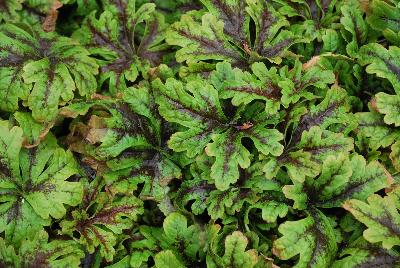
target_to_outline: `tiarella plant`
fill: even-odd
[[[400,3],[395,0],[318,0],[312,1],[276,0],[0,0],[0,267],[93,267],[126,268],[235,267],[239,268],[296,267],[334,268],[345,267],[400,267]]]

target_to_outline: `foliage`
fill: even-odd
[[[0,0],[0,267],[158,267],[236,267],[240,268],[307,267],[400,267],[400,15],[400,2],[393,0],[320,0],[314,1],[280,0]]]

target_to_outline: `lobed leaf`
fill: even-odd
[[[52,217],[58,219],[62,218],[66,212],[65,205],[77,206],[82,198],[82,185],[78,182],[68,182],[67,179],[78,172],[72,153],[58,147],[55,138],[50,135],[37,147],[29,149],[22,149],[22,130],[18,127],[9,128],[6,121],[2,121],[0,127],[1,134],[0,141],[0,157],[1,161],[0,188],[3,192],[1,205],[0,230],[5,232],[6,241],[11,241],[18,245],[24,237],[32,238],[35,233],[41,230],[43,226],[49,225]]]
[[[307,218],[297,221],[288,221],[280,225],[278,230],[283,236],[273,242],[273,254],[284,260],[290,259],[296,255],[300,255],[298,261],[294,267],[307,267],[311,266],[316,267],[329,267],[333,262],[337,249],[333,228],[328,219],[321,211],[315,209],[308,212]]]
[[[32,111],[33,118],[38,121],[50,121],[56,117],[60,105],[74,98],[74,90],[78,90],[80,96],[88,97],[95,92],[97,84],[95,77],[97,73],[97,65],[93,59],[89,57],[88,52],[75,41],[69,38],[60,36],[54,33],[46,33],[39,29],[26,26],[19,26],[12,24],[2,24],[0,28],[0,47],[2,51],[0,58],[1,103],[0,108],[7,111],[17,111],[19,99],[23,100]]]
[[[165,52],[166,46],[162,43],[165,37],[164,32],[167,26],[164,21],[164,17],[159,13],[155,11],[155,5],[151,3],[136,4],[137,0],[126,0],[118,1],[109,0],[103,1],[104,11],[97,19],[94,11],[87,18],[79,30],[75,32],[73,36],[81,41],[88,49],[91,54],[97,56],[100,67],[100,85],[108,81],[110,93],[116,94],[120,89],[126,89],[129,82],[134,82],[142,72],[145,77],[149,68],[160,63]]]
[[[367,199],[368,203],[357,200],[350,200],[343,204],[343,208],[350,212],[355,218],[367,226],[368,229],[364,231],[363,235],[366,240],[372,243],[382,242],[383,248],[389,249],[396,245],[400,245],[399,232],[398,233],[399,228],[400,216],[398,212],[399,192],[399,188],[395,187],[387,196],[383,197],[376,194],[372,195]]]
[[[359,54],[359,61],[361,65],[368,65],[366,68],[367,73],[374,74],[379,77],[387,79],[393,86],[396,92],[400,92],[399,73],[399,66],[398,57],[400,53],[400,49],[398,47],[392,46],[387,49],[381,45],[376,43],[371,43],[362,47],[361,48]]]
[[[367,164],[364,158],[359,155],[354,155],[350,158],[346,155],[330,156],[323,162],[321,174],[315,179],[308,178],[302,183],[296,183],[293,185],[288,185],[283,188],[286,197],[295,201],[293,208],[301,209],[305,209],[309,206],[315,206],[327,208],[335,207],[339,207],[346,201],[350,199],[357,199],[363,201],[367,199],[370,195],[389,186],[393,181],[393,179],[383,166],[376,161],[371,162]]]

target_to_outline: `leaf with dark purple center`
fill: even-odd
[[[4,240],[0,238],[0,264],[5,265],[4,267],[78,267],[84,254],[78,243],[72,240],[64,240],[48,239],[49,235],[44,231],[38,231],[32,239],[24,240],[19,248],[12,244],[7,244]]]
[[[175,23],[168,32],[166,40],[168,44],[181,47],[176,56],[178,62],[186,61],[189,64],[207,60],[224,60],[229,62],[234,66],[245,68],[254,61],[268,60],[279,64],[290,46],[298,42],[306,41],[296,36],[290,31],[282,29],[289,25],[288,21],[274,9],[272,4],[268,4],[259,0],[237,0],[233,1],[219,0],[203,0],[202,2],[209,12],[203,15],[198,12],[188,13],[182,16],[180,21]],[[251,19],[255,24],[255,32],[256,36],[254,42],[250,41],[251,30]]]
[[[381,45],[377,43],[370,43],[361,47],[358,57],[359,63],[364,66],[367,65],[366,72],[370,74],[374,74],[379,77],[387,79],[393,86],[394,89],[397,94],[400,94],[400,48],[395,46],[391,46],[387,49]]]
[[[26,25],[20,27],[12,24],[3,24],[0,28],[0,48],[2,52],[0,56],[0,109],[8,111],[16,110],[20,99],[31,109],[34,119],[38,121],[52,121],[56,116],[60,105],[73,99],[77,89],[79,96],[87,97],[95,92],[97,84],[95,77],[98,67],[94,60],[88,56],[88,52],[74,40],[66,37],[62,37],[54,33],[46,33],[37,27],[31,28]]]
[[[332,267],[335,268],[339,268],[346,267],[350,268],[363,267],[396,267],[400,265],[400,258],[399,254],[395,251],[382,248],[375,244],[371,244],[362,238],[360,238],[349,245],[340,252],[340,259],[335,261]]]
[[[283,147],[280,143],[284,136],[276,129],[269,129],[262,124],[253,125],[248,123],[238,124],[234,122],[234,118],[228,119],[223,112],[221,106],[217,90],[203,79],[199,79],[193,80],[185,84],[174,79],[169,78],[164,85],[160,80],[156,80],[153,84],[158,89],[156,100],[159,105],[159,109],[160,113],[167,121],[177,123],[187,130],[174,133],[168,142],[169,147],[175,151],[180,152],[185,152],[190,158],[202,153],[205,147],[207,155],[215,157],[215,161],[211,168],[211,176],[219,190],[226,190],[230,184],[235,183],[239,177],[239,166],[246,169],[250,164],[250,153],[247,148],[242,145],[242,138],[248,137],[252,140],[257,150],[266,155],[271,154],[275,156],[282,154]]]
[[[360,113],[356,113],[355,115],[358,125],[356,130],[359,134],[360,142],[364,141],[362,137],[365,137],[366,139],[367,146],[373,150],[376,150],[382,147],[384,148],[388,147],[400,138],[400,131],[393,126],[385,124],[384,120],[384,116],[378,113],[374,112],[362,112]],[[397,95],[396,98],[390,100],[390,103],[397,99]],[[389,106],[383,103],[381,104],[385,106]]]
[[[368,227],[363,233],[364,238],[371,243],[382,243],[383,248],[390,249],[395,246],[400,244],[400,215],[398,209],[399,209],[400,195],[400,188],[396,186],[384,197],[379,196],[378,194],[374,194],[369,197],[366,202],[354,199],[350,200],[343,204],[343,208],[350,212],[356,219]]]
[[[360,2],[351,0],[353,1],[349,1],[340,8],[344,16],[341,19],[341,24],[344,26],[344,30],[342,30],[342,35],[348,43],[346,47],[347,54],[351,56],[356,57],[358,52],[359,46],[363,45],[367,38],[368,32],[368,28],[366,23],[363,17],[365,15]]]
[[[166,27],[163,16],[159,13],[155,11],[155,5],[152,3],[145,3],[141,5],[136,4],[136,0],[105,0],[104,5],[105,11],[97,18],[95,12],[91,13],[85,21],[82,26],[73,36],[80,40],[88,49],[91,54],[97,58],[100,66],[100,83],[108,82],[110,92],[114,94],[136,80],[140,72],[145,78],[150,67],[159,65],[165,53],[166,45],[161,42],[164,40],[164,31]]]
[[[105,193],[99,191],[105,184],[100,180],[96,179],[91,183],[86,183],[85,192],[80,208],[72,211],[72,219],[65,219],[60,223],[63,233],[73,236],[74,231],[79,232],[80,236],[79,241],[90,253],[94,252],[96,248],[100,248],[100,253],[107,261],[111,261],[115,253],[115,247],[118,241],[118,237],[124,230],[132,227],[134,221],[136,221],[138,216],[143,213],[143,202],[136,197],[132,196],[110,196]]]
[[[229,63],[218,63],[215,70],[210,77],[213,84],[219,91],[221,98],[228,99],[232,98],[232,104],[236,106],[243,104],[248,104],[255,100],[260,100],[265,101],[265,109],[267,113],[277,113],[282,106],[286,108],[291,104],[299,102],[300,99],[313,99],[314,96],[312,92],[314,88],[325,89],[330,84],[334,82],[334,74],[317,66],[302,70],[302,66],[300,61],[296,61],[295,65],[290,71],[286,66],[280,69],[273,67],[268,70],[264,63],[258,62],[251,65],[251,72],[243,71],[237,68],[232,68]],[[336,94],[344,95],[342,91]],[[340,91],[336,88],[334,91]],[[341,103],[336,104],[339,107]]]
[[[82,185],[78,182],[68,182],[67,179],[78,172],[75,161],[71,153],[58,147],[55,138],[49,134],[45,140],[36,147],[29,149],[22,149],[22,130],[18,127],[8,128],[8,122],[2,121],[0,125],[0,189],[2,193],[0,208],[0,231],[5,233],[5,239],[18,245],[26,237],[32,238],[34,234],[51,223],[51,218],[61,219],[67,211],[64,205],[76,206],[82,197]]]
[[[285,166],[288,174],[292,181],[303,182],[307,177],[315,178],[321,171],[322,163],[328,156],[337,154],[338,153],[346,153],[353,150],[353,142],[352,138],[347,137],[340,133],[335,133],[327,130],[323,130],[317,126],[313,126],[307,131],[302,132],[300,141],[286,148],[281,156],[272,159],[267,162],[264,168],[267,178],[274,178],[282,166]]]
[[[396,2],[388,2],[380,0],[375,0],[370,2],[369,5],[367,19],[366,19],[369,25],[373,29],[384,36],[387,40],[396,45],[400,45],[400,37],[399,32],[400,28],[399,23],[400,18],[399,11],[399,7]]]
[[[282,188],[287,198],[294,200],[295,202],[293,207],[297,209],[305,209],[311,205],[324,208],[340,207],[346,201],[350,199],[356,199],[364,201],[372,194],[390,186],[393,181],[392,177],[381,164],[376,161],[371,162],[367,164],[364,158],[359,155],[353,155],[350,159],[346,155],[330,156],[323,163],[321,173],[317,179],[308,178],[302,183],[296,182],[292,185],[287,185]]]
[[[294,267],[298,268],[307,267],[330,267],[332,264],[336,254],[337,246],[335,235],[331,222],[322,212],[317,209],[313,209],[307,212],[308,216],[306,218],[296,221],[287,221],[279,226],[279,231],[283,236],[274,241],[272,251],[274,255],[283,260],[287,260],[299,255],[299,258]]]

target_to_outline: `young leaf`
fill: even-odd
[[[327,267],[331,266],[337,251],[337,245],[333,228],[328,218],[316,208],[308,212],[308,217],[298,221],[288,221],[280,225],[278,230],[284,236],[274,241],[272,252],[278,257],[283,260],[287,260],[299,255],[299,260],[294,267],[298,268],[305,267]]]
[[[18,102],[21,98],[32,111],[33,118],[38,121],[50,121],[56,117],[59,106],[74,98],[74,92],[77,88],[80,96],[89,96],[95,92],[97,83],[94,76],[97,72],[97,65],[94,60],[88,56],[88,52],[75,41],[69,38],[60,36],[54,33],[46,33],[39,29],[26,26],[19,26],[11,24],[2,24],[0,28],[0,48],[2,52],[0,56],[0,90],[1,96],[0,109],[8,111],[15,111],[18,107]]]
[[[274,223],[277,221],[278,217],[283,218],[288,214],[290,206],[285,202],[287,201],[284,196],[281,192],[273,191],[263,192],[263,197],[254,204],[248,207],[248,212],[252,209],[261,209],[261,217],[265,222],[270,223]]]
[[[212,219],[223,219],[228,215],[233,215],[238,212],[244,207],[245,203],[254,204],[258,198],[251,190],[245,189],[239,189],[231,188],[230,190],[224,191],[215,190],[210,192],[209,196],[206,201],[208,213]]]
[[[141,226],[139,230],[140,234],[140,238],[133,242],[130,246],[136,251],[143,251],[145,254],[140,255],[136,253],[131,256],[131,263],[134,263],[132,258],[136,258],[134,262],[140,264],[148,259],[149,256],[154,256],[155,261],[166,266],[168,260],[174,263],[182,265],[198,260],[198,258],[202,256],[202,251],[205,241],[205,233],[203,232],[198,224],[188,225],[187,219],[181,214],[176,212],[173,212],[164,219],[163,228],[159,228],[147,226]]]
[[[244,234],[238,231],[236,231],[226,237],[225,242],[225,252],[222,257],[209,255],[207,257],[207,267],[254,267],[258,261],[258,256],[256,250],[252,249],[250,250],[246,250],[248,244],[248,240]]]
[[[389,186],[393,180],[383,166],[376,161],[371,162],[367,164],[364,158],[359,155],[354,155],[349,159],[347,155],[336,156],[330,156],[324,161],[321,173],[317,179],[308,178],[302,183],[295,182],[295,185],[288,185],[283,188],[286,197],[295,201],[293,208],[300,209],[304,209],[312,205],[325,208],[340,207],[346,201],[350,199],[357,199],[363,201],[369,196],[374,193]]]
[[[163,226],[164,233],[162,238],[164,243],[171,245],[177,245],[178,247],[176,253],[184,254],[190,258],[195,259],[197,254],[201,248],[203,242],[201,239],[201,231],[198,225],[187,226],[187,219],[182,215],[178,213],[172,213],[166,217],[164,221]]]
[[[400,245],[400,215],[398,211],[399,204],[400,188],[396,186],[387,196],[383,197],[376,194],[370,196],[367,203],[357,200],[350,200],[343,204],[343,208],[350,212],[356,219],[365,224],[368,228],[363,234],[366,240],[372,243],[382,242],[382,246],[387,249],[389,249],[396,245]]]
[[[207,210],[207,205],[206,201],[211,191],[215,189],[215,185],[209,184],[202,179],[198,178],[196,179],[183,181],[179,189],[176,194],[175,201],[177,206],[178,206],[183,210],[186,205],[190,202],[191,204],[191,211],[194,215],[198,215],[203,213],[206,208]]]
[[[62,218],[66,212],[64,205],[76,206],[80,202],[82,195],[82,185],[78,182],[68,182],[67,179],[78,172],[74,159],[70,151],[65,151],[57,146],[56,140],[51,134],[37,147],[30,149],[21,149],[22,143],[22,130],[16,126],[9,129],[7,121],[0,121],[0,128],[0,173],[0,188],[3,193],[0,211],[0,230],[5,232],[6,241],[11,241],[17,245],[26,237],[31,237],[45,226],[50,224],[51,217],[58,219]]]
[[[104,3],[104,11],[97,20],[95,12],[90,14],[81,27],[73,36],[78,39],[87,46],[90,53],[99,57],[98,62],[100,66],[100,83],[109,80],[109,90],[114,94],[127,87],[127,83],[135,81],[141,71],[145,76],[149,67],[159,65],[165,52],[166,46],[162,43],[166,26],[164,22],[164,17],[159,13],[155,11],[155,5],[152,3],[146,3],[139,5],[136,0],[129,0],[115,1],[107,0],[102,2]]]

